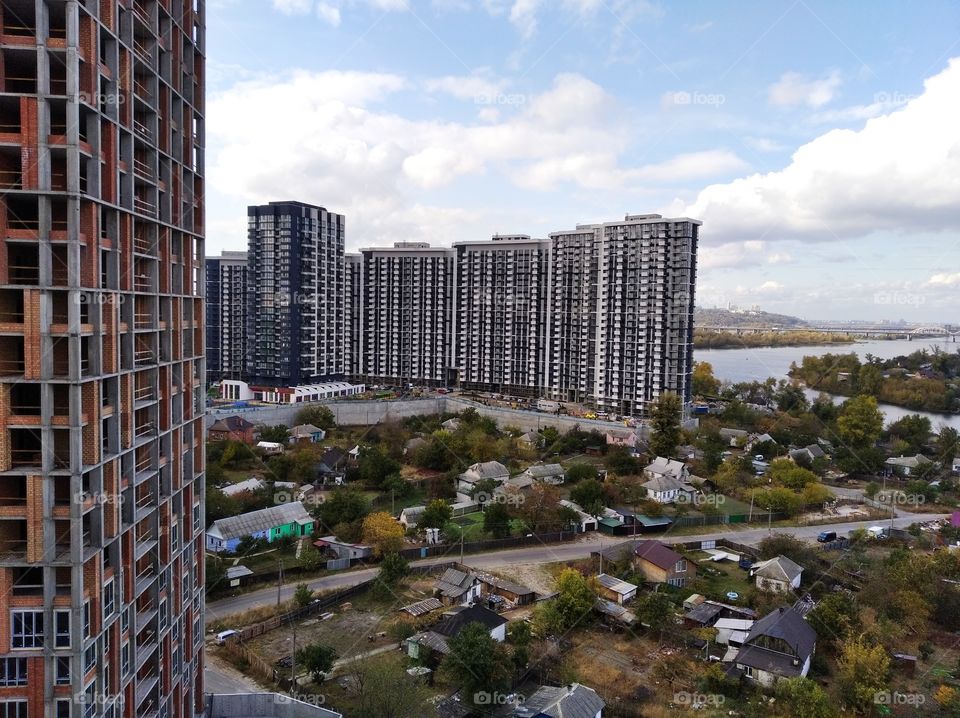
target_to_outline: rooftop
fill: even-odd
[[[210,535],[223,540],[228,540],[241,537],[291,523],[306,524],[313,524],[313,519],[301,502],[297,501],[278,505],[236,516],[228,517],[215,521],[208,531]]]

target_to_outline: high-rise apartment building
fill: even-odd
[[[458,242],[454,244],[457,255],[456,344],[455,356],[459,383],[462,388],[493,391],[515,395],[537,396],[542,392],[546,377],[545,366],[548,329],[547,313],[548,305],[550,242],[523,235],[504,236],[496,235],[492,241]]]
[[[246,251],[225,251],[218,257],[207,257],[205,261],[206,323],[206,366],[208,380],[231,379],[240,379],[243,373],[246,354],[247,291],[248,259]]]
[[[362,249],[361,286],[354,294],[359,298],[359,335],[360,374],[367,383],[384,383],[443,385],[449,382],[449,371],[452,366],[452,351],[455,253],[448,248],[431,248],[429,244],[397,242],[393,248]]]
[[[351,377],[362,375],[361,344],[363,325],[362,307],[363,277],[363,258],[361,254],[350,253],[345,256],[345,327],[344,348],[345,356],[344,371],[345,375]]]
[[[664,392],[675,392],[689,402],[691,387],[693,338],[693,313],[699,221],[687,219],[665,219],[658,215],[627,215],[625,221],[579,226],[574,231],[551,233],[550,324],[548,387],[553,399],[589,402],[602,409],[624,415],[645,416],[648,405]]]
[[[289,201],[248,207],[248,274],[246,379],[252,383],[275,386],[300,385],[342,377],[345,368],[345,282],[344,217],[318,206]]]
[[[0,327],[0,472],[4,490],[0,529],[0,716],[141,718],[194,716],[203,713],[203,611],[204,385],[203,284],[204,0],[0,0]]]

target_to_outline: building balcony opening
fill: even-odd
[[[24,298],[22,290],[10,289],[0,289],[0,323],[5,323],[22,324],[24,320]]]
[[[19,148],[11,147],[0,147],[0,189],[12,190],[13,189],[22,189],[22,177],[20,152]]]
[[[32,286],[38,285],[40,280],[39,259],[39,245],[8,242],[8,268],[10,284]]]
[[[70,431],[67,429],[53,429],[54,444],[53,448],[54,450],[53,465],[55,469],[66,469],[70,467],[70,455],[71,451],[70,438]]]
[[[6,202],[5,212],[6,216],[6,226],[11,230],[29,230],[35,232],[39,230],[39,220],[38,197],[8,195],[3,198]]]
[[[53,39],[62,40],[66,40],[67,35],[66,28],[66,4],[59,2],[48,2],[46,5],[49,22],[48,25],[48,36]]]
[[[56,476],[52,477],[53,485],[53,495],[54,505],[60,507],[68,507],[72,503],[73,497],[71,491],[71,478],[68,476]]]
[[[51,202],[51,230],[65,232],[68,228],[68,204],[66,199],[60,198],[54,198]]]
[[[10,559],[23,558],[26,552],[27,544],[27,523],[25,519],[0,519],[0,557]]]
[[[27,492],[26,487],[27,481],[26,476],[6,476],[0,484],[0,506],[7,507],[13,507],[26,506],[27,502]]]
[[[17,98],[11,97],[0,97],[0,133],[6,133],[19,135],[22,129],[20,110],[20,104]]]
[[[44,581],[43,568],[39,567],[18,567],[13,569],[13,587],[12,592],[14,596],[43,596]]]
[[[25,366],[24,361],[24,336],[0,336],[0,375],[23,375]]]
[[[19,383],[11,386],[10,397],[10,408],[11,414],[19,416],[41,416],[41,385],[30,383]]]
[[[62,96],[67,94],[67,76],[66,65],[60,57],[53,53],[48,53],[49,60],[48,64],[49,70],[49,94]]]
[[[40,432],[32,429],[9,429],[10,439],[10,451],[12,468],[42,468],[42,445]]]
[[[67,134],[66,103],[66,99],[56,98],[50,98],[46,104],[49,109],[49,135],[62,137]]]
[[[17,94],[37,94],[37,55],[35,49],[22,48],[3,48],[1,52],[4,71],[0,84],[3,92]]]
[[[34,0],[1,0],[0,5],[0,18],[2,18],[2,34],[13,37],[36,38],[37,30]]]

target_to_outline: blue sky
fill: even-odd
[[[699,302],[704,305],[753,305],[807,317],[956,321],[960,275],[960,58],[960,5],[949,3],[788,2],[741,3],[605,0],[208,0],[207,208],[209,254],[245,246],[245,205],[279,199],[299,199],[347,214],[347,249],[413,239],[444,245],[501,231],[543,235],[581,223],[652,211],[703,218]]]

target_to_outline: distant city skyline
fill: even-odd
[[[703,303],[759,303],[769,310],[809,317],[950,321],[960,283],[959,153],[949,150],[960,142],[960,63],[956,36],[960,6],[935,0],[902,13],[902,6],[779,0],[756,7],[643,1],[419,0],[212,0],[210,54],[208,241],[211,252],[243,248],[245,206],[293,196],[347,216],[347,251],[406,240],[448,246],[457,241],[482,241],[497,232],[542,237],[558,228],[642,211],[703,219],[699,289]]]

